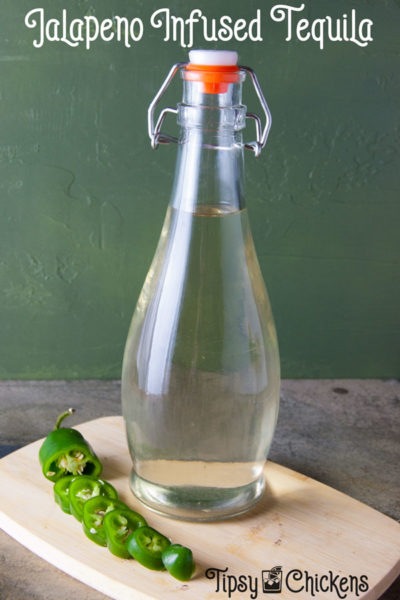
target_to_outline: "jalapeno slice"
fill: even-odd
[[[148,568],[154,570],[163,570],[164,566],[162,560],[162,554],[171,543],[169,539],[151,527],[145,526],[137,529],[127,538],[127,548],[129,552],[139,563]]]
[[[179,544],[172,544],[166,548],[162,554],[162,561],[165,567],[172,576],[181,581],[189,581],[195,570],[195,565],[192,552],[190,549]]]
[[[118,499],[118,494],[114,487],[109,483],[100,479],[88,476],[81,476],[74,479],[74,481],[70,484],[69,493],[70,512],[78,521],[82,521],[83,515],[83,506],[89,499],[100,496],[106,497],[114,499]]]
[[[66,475],[90,475],[94,477],[99,476],[102,470],[102,465],[95,453],[79,431],[71,428],[60,427],[61,423],[66,417],[75,411],[70,409],[58,417],[55,428],[45,439],[39,450],[39,459],[44,476],[51,481],[55,482],[62,477]]]
[[[126,505],[116,499],[109,498],[104,496],[98,496],[90,499],[85,502],[83,508],[83,518],[82,522],[84,531],[87,537],[99,545],[103,546],[107,546],[106,536],[103,527],[103,523],[105,515],[110,512],[117,509],[129,509]]]
[[[76,477],[71,475],[65,476],[58,480],[54,485],[53,490],[55,502],[60,506],[63,511],[68,514],[71,514],[70,508],[69,493],[69,489],[70,485]]]
[[[139,527],[147,526],[147,522],[142,515],[128,508],[118,508],[104,515],[103,528],[105,535],[108,549],[113,554],[121,558],[131,558],[126,545],[126,541],[129,535]]]

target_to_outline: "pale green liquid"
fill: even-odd
[[[218,518],[242,512],[258,499],[263,489],[262,470],[276,424],[280,383],[278,348],[268,299],[256,257],[245,210],[233,212],[210,206],[203,206],[194,214],[169,208],[160,241],[133,318],[125,352],[122,385],[123,409],[134,470],[132,484],[135,493],[155,510],[179,517],[199,519]]]

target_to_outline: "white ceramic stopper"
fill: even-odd
[[[233,66],[237,64],[238,57],[238,53],[235,51],[211,50],[202,50],[198,49],[189,51],[189,57],[190,63],[196,65],[219,66]]]

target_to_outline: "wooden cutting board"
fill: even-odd
[[[179,543],[192,547],[198,567],[195,577],[189,583],[181,583],[165,572],[149,571],[133,560],[121,560],[87,539],[77,521],[73,517],[63,513],[53,499],[52,484],[42,476],[38,460],[38,452],[42,439],[0,459],[0,525],[6,532],[39,556],[74,577],[116,600],[224,600],[230,597],[234,599],[265,598],[308,600],[339,599],[337,584],[345,577],[340,594],[348,599],[376,600],[400,572],[400,524],[355,500],[307,477],[268,461],[265,469],[267,488],[263,499],[247,514],[225,521],[209,523],[192,523],[165,518],[145,509],[131,493],[128,486],[128,475],[131,468],[122,417],[109,417],[88,422],[77,427],[92,445],[104,464],[103,477],[116,487],[122,500],[143,514],[151,525]],[[282,590],[279,596],[263,592],[263,583],[272,575],[266,572],[277,566],[281,567]],[[316,579],[331,587],[331,591],[320,591],[310,586]],[[344,590],[351,580],[353,591]],[[359,584],[368,583],[356,589],[356,577]]]

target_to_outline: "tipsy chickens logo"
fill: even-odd
[[[262,570],[260,576],[248,575],[235,575],[230,573],[228,567],[221,569],[212,567],[207,569],[205,573],[207,578],[214,581],[216,593],[221,593],[221,598],[227,597],[229,599],[233,597],[247,598],[254,600],[261,598],[266,594],[280,594],[284,589],[294,594],[303,592],[307,598],[315,598],[317,593],[333,593],[332,598],[343,600],[349,597],[358,597],[369,589],[368,578],[365,574],[360,576],[337,574],[330,570],[326,573],[320,574],[311,574],[307,570],[291,569],[284,574],[281,566],[275,566],[269,569]]]

